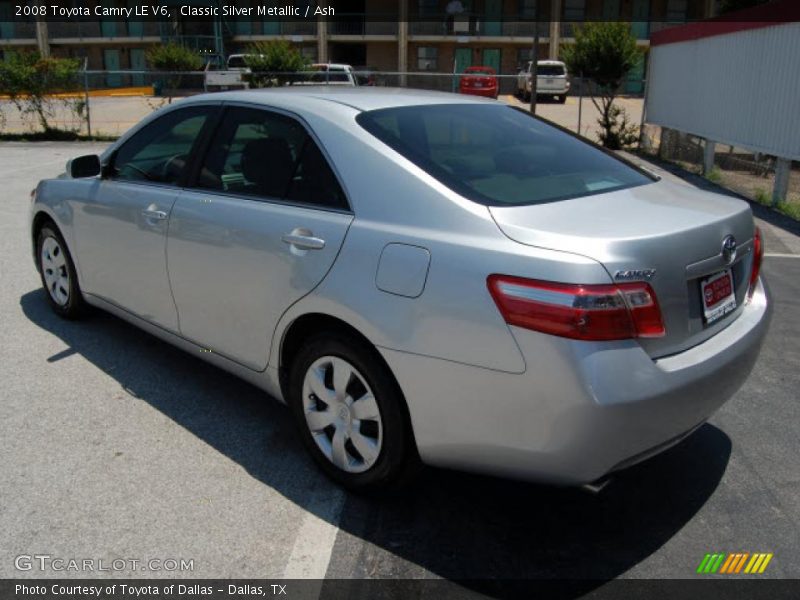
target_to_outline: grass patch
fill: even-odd
[[[722,180],[722,176],[719,168],[715,166],[710,172],[705,175],[706,179],[716,184],[720,184]]]
[[[0,141],[29,141],[33,142],[38,141],[115,141],[119,136],[101,135],[96,135],[90,136],[74,131],[53,128],[43,131],[16,133],[0,133]]]

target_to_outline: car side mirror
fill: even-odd
[[[101,166],[99,157],[96,155],[85,155],[70,160],[67,164],[67,173],[73,178],[82,178],[95,177],[101,173]]]

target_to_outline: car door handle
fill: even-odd
[[[284,234],[281,239],[285,243],[295,247],[296,248],[306,250],[317,250],[325,248],[325,242],[323,239],[309,235],[303,235],[295,233],[290,233],[288,234]]]
[[[142,210],[142,214],[145,218],[150,219],[159,220],[163,220],[167,219],[168,215],[165,211],[149,209]]]

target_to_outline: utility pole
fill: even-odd
[[[534,15],[534,37],[532,54],[531,75],[531,83],[530,110],[531,114],[536,114],[537,96],[538,72],[538,58],[539,36],[539,2],[536,2]]]
[[[48,28],[47,22],[41,16],[37,16],[35,21],[36,29],[36,38],[38,50],[42,58],[50,58],[50,50]],[[44,7],[44,2],[38,1],[35,5]]]

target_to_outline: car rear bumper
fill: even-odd
[[[496,87],[490,88],[461,88],[460,93],[468,95],[473,95],[477,96],[494,98],[498,95],[498,91]]]
[[[426,464],[567,485],[592,482],[611,472],[641,461],[680,441],[706,420],[744,383],[756,360],[770,321],[771,305],[765,285],[760,284],[752,300],[727,328],[698,346],[677,355],[653,361],[635,341],[597,343],[579,342],[516,328],[511,328],[528,365],[524,374],[501,373],[422,356],[382,349],[406,396],[420,454]]]

